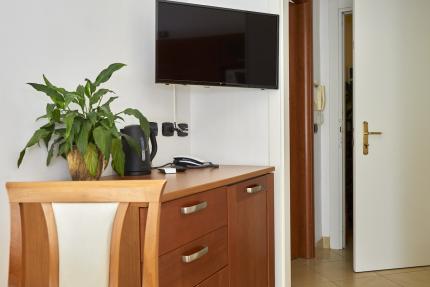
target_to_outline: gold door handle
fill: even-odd
[[[364,155],[368,155],[369,151],[369,141],[368,139],[369,135],[381,135],[384,133],[380,132],[369,132],[368,127],[368,123],[369,122],[365,121],[363,123],[363,153]]]
[[[371,135],[381,135],[384,133],[380,132],[364,132],[364,135],[368,135],[366,136]]]

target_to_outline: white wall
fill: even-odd
[[[136,107],[142,110],[150,119],[158,122],[172,120],[172,87],[154,85],[155,21],[155,1],[78,0],[72,1],[42,0],[44,1],[12,1],[4,2],[0,11],[0,34],[2,38],[0,48],[0,61],[2,65],[0,73],[0,120],[2,132],[0,150],[0,185],[4,186],[6,180],[25,180],[68,179],[66,163],[63,159],[55,160],[50,168],[45,167],[45,148],[33,148],[27,155],[20,170],[16,169],[16,162],[19,151],[26,143],[32,133],[42,123],[34,123],[35,118],[43,113],[48,97],[34,91],[24,83],[41,81],[42,72],[46,74],[51,81],[72,89],[86,77],[94,78],[101,69],[113,62],[124,62],[129,66],[118,72],[107,86],[115,90],[120,98],[113,108],[118,111],[124,107]],[[4,187],[0,191],[0,286],[6,286],[9,237],[9,210]],[[159,138],[160,145],[156,163],[162,163],[171,159],[172,155],[180,153],[190,153],[190,138]],[[189,122],[190,118],[189,99],[189,87],[178,87],[180,112],[177,120]]]
[[[117,92],[121,99],[113,107],[116,111],[124,107],[136,107],[142,110],[152,121],[172,121],[172,87],[154,84],[155,14],[155,1],[76,0],[72,1],[44,0],[36,2],[9,1],[0,11],[0,33],[2,40],[0,47],[0,60],[2,67],[0,74],[0,94],[3,102],[0,106],[0,118],[3,132],[1,148],[0,177],[1,186],[7,180],[27,180],[68,179],[66,163],[60,159],[55,161],[50,168],[44,167],[46,152],[43,148],[33,148],[24,160],[23,166],[18,170],[16,166],[17,155],[38,125],[33,120],[43,112],[47,100],[44,95],[35,93],[24,83],[32,81],[40,81],[42,72],[53,82],[71,89],[85,77],[94,78],[101,69],[112,62],[123,62],[129,65],[114,76],[108,86]],[[276,286],[289,286],[289,203],[288,173],[284,173],[284,160],[289,160],[288,137],[283,139],[284,129],[288,132],[288,125],[284,126],[284,108],[288,112],[288,100],[284,101],[283,66],[282,43],[280,49],[280,89],[263,91],[256,89],[188,87],[178,86],[178,122],[190,122],[191,135],[187,138],[159,138],[159,151],[155,164],[168,162],[174,154],[193,154],[224,164],[240,164],[273,165],[278,169],[275,178],[275,196]],[[282,0],[197,0],[187,2],[282,14]],[[0,286],[6,286],[9,237],[9,212],[5,190],[0,190]],[[281,44],[283,32],[281,23]]]

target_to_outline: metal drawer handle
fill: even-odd
[[[208,253],[209,248],[207,247],[203,247],[202,249],[197,252],[190,255],[183,255],[182,258],[182,262],[185,263],[191,263],[201,258]]]
[[[207,208],[208,204],[207,201],[204,201],[200,203],[192,206],[184,207],[181,208],[181,213],[184,215],[192,214],[204,209]]]
[[[246,188],[246,192],[249,194],[252,194],[257,193],[263,191],[263,186],[261,185],[254,185],[256,186],[251,186]]]

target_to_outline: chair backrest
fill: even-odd
[[[36,182],[6,183],[12,214],[12,237],[9,286],[86,287],[117,287],[119,283],[119,271],[121,238],[125,216],[131,203],[147,204],[148,211],[146,220],[142,274],[142,287],[158,287],[158,255],[161,196],[166,182],[162,180],[122,180],[118,181],[74,182]],[[42,249],[46,250],[47,256],[41,256]]]

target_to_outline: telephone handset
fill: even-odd
[[[187,156],[175,156],[173,160],[173,164],[176,166],[184,167],[189,169],[193,169],[211,167],[217,168],[220,166],[211,162],[204,161],[204,160],[193,157]]]

